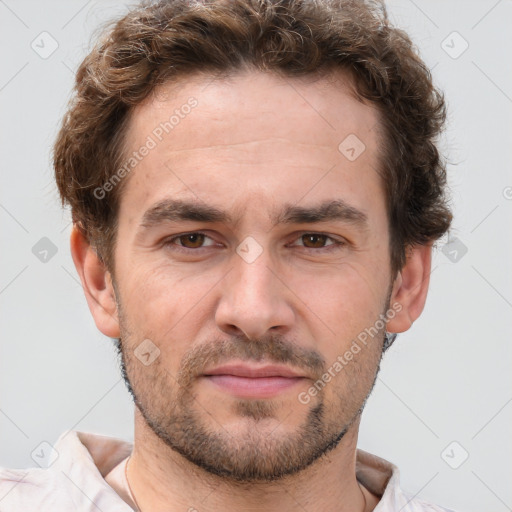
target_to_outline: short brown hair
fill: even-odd
[[[375,105],[381,114],[382,152],[379,171],[384,185],[389,220],[391,266],[394,273],[403,268],[406,246],[433,242],[448,230],[452,217],[445,198],[446,168],[437,148],[437,139],[445,121],[446,111],[442,94],[433,86],[431,75],[406,33],[390,25],[383,2],[372,0],[165,0],[156,2],[144,2],[114,23],[78,68],[73,96],[54,147],[54,164],[56,180],[63,204],[71,205],[73,222],[81,229],[109,269],[113,271],[119,201],[123,182],[102,199],[93,192],[111,179],[122,160],[124,136],[130,112],[160,84],[194,72],[229,74],[247,68],[274,72],[287,77],[308,76],[339,69],[354,76],[357,95]]]

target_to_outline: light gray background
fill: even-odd
[[[412,36],[448,100],[450,122],[442,145],[450,160],[449,177],[455,216],[451,244],[436,252],[429,296],[423,315],[408,333],[402,334],[385,357],[380,377],[364,413],[358,446],[398,464],[404,489],[424,499],[467,512],[512,510],[512,443],[511,330],[512,326],[511,223],[512,217],[511,128],[512,98],[512,2],[508,0],[394,0],[388,3],[392,19]],[[1,230],[0,275],[0,387],[0,465],[17,469],[36,465],[30,454],[44,440],[51,444],[68,428],[133,439],[133,406],[120,376],[111,342],[97,331],[89,312],[69,253],[70,213],[61,211],[52,176],[50,149],[71,90],[76,67],[86,53],[93,32],[101,22],[125,10],[124,2],[0,0],[0,133],[1,155],[0,222]],[[44,30],[59,43],[56,51],[44,60],[31,47],[32,41],[40,42]],[[42,263],[31,250],[42,237],[48,237],[57,248],[57,254]],[[449,466],[459,464],[467,450],[469,457],[457,470]],[[469,48],[455,59],[468,41]]]

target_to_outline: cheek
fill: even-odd
[[[387,284],[379,283],[379,277],[368,272],[368,266],[364,264],[345,263],[323,273],[316,272],[310,276],[303,273],[300,279],[295,278],[289,286],[301,300],[297,302],[297,306],[311,336],[315,347],[324,357],[328,367],[353,347],[353,353],[358,352],[353,357],[354,362],[372,365],[372,361],[380,349],[378,344],[370,344],[366,345],[359,343],[361,350],[354,346],[354,341],[363,333],[374,326],[385,305]],[[380,335],[372,339],[380,339]],[[353,370],[359,365],[355,364]]]
[[[218,280],[218,275],[211,272],[198,275],[188,273],[185,277],[182,272],[168,265],[160,265],[144,269],[139,265],[126,272],[127,277],[121,292],[123,300],[123,307],[130,331],[138,338],[155,340],[161,351],[166,352],[172,351],[175,355],[183,353],[190,348],[195,338],[195,333],[207,322],[205,305],[207,301],[206,293],[213,288]]]
[[[358,263],[346,262],[321,271],[302,272],[296,276],[289,275],[287,281],[290,287],[307,307],[311,314],[316,315],[319,320],[324,320],[325,327],[335,331],[337,336],[342,332],[361,325],[368,319],[374,319],[381,311],[387,286],[384,280],[369,270],[369,265],[364,262]]]

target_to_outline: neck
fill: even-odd
[[[135,440],[129,467],[129,480],[132,491],[142,512],[182,512],[186,510],[192,512],[226,512],[244,510],[272,512],[294,512],[298,509],[317,510],[328,512],[368,512],[374,508],[378,500],[357,482],[355,470],[356,448],[359,420],[354,423],[336,448],[332,450],[300,473],[282,478],[274,482],[237,483],[209,473],[193,464],[162,442],[147,425],[135,407]]]

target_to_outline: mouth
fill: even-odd
[[[276,365],[255,366],[244,364],[238,364],[234,365],[225,365],[203,372],[204,379],[223,391],[242,398],[269,398],[290,389],[298,384],[303,382],[307,377],[303,374],[297,372],[286,366]]]

